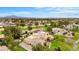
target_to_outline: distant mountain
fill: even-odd
[[[15,15],[11,15],[9,16],[2,17],[5,18],[21,18]]]

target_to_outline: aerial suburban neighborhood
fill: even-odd
[[[0,22],[0,51],[74,51],[79,50],[79,25],[78,21],[79,19],[74,20],[76,19],[74,18],[68,18],[68,20],[65,19],[67,18],[1,18],[2,20]]]
[[[79,16],[77,15],[73,15],[73,12],[77,11],[78,12],[79,10],[76,10],[78,8],[35,8],[29,7],[25,8],[21,8],[17,7],[19,8],[1,8],[0,13],[0,51],[79,51]],[[62,13],[65,12],[63,11],[68,12],[68,14],[66,13],[67,14]],[[52,14],[48,13],[51,12],[52,12]],[[71,11],[73,11],[72,14]],[[3,15],[4,17],[1,16]]]

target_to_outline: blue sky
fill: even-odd
[[[0,15],[1,17],[6,16],[13,15],[25,17],[53,17],[51,18],[55,17],[53,18],[57,17],[61,17],[59,18],[64,17],[77,17],[78,19],[79,15],[79,7],[0,7]]]

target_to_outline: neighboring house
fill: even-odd
[[[74,28],[73,25],[74,24],[70,24],[66,26],[63,27],[68,30],[72,30]]]
[[[75,34],[72,32],[67,32],[67,34],[65,36],[68,38],[73,38]]]
[[[67,32],[65,29],[57,28],[52,28],[53,35],[54,34],[65,35]]]
[[[36,45],[39,44],[44,45],[45,44],[49,45],[50,41],[54,38],[52,36],[47,33],[49,32],[39,31],[36,33],[32,33],[34,34],[24,39],[24,41],[19,45],[28,50],[32,50],[32,45]]]
[[[67,30],[59,28],[53,28],[52,31],[54,35],[64,35],[68,38],[73,38],[74,37],[74,33],[70,31],[69,33]]]
[[[1,21],[0,26],[1,27],[5,26],[4,25]]]
[[[0,27],[4,27],[11,26],[17,26],[13,23],[6,23],[0,22]]]
[[[11,51],[5,46],[0,46],[0,51]]]
[[[68,30],[77,29],[75,28],[79,29],[79,24],[72,23],[74,24],[70,24],[66,26],[63,27]]]

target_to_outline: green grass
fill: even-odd
[[[3,33],[4,28],[0,28],[0,35],[4,34]]]
[[[52,41],[51,48],[53,50],[57,49],[59,46],[61,50],[64,51],[68,51],[72,49],[73,45],[69,44],[64,41],[65,37],[60,35],[55,35],[54,37],[54,41]]]
[[[21,27],[23,26],[19,26],[20,29],[24,31],[29,29],[28,28],[27,26]],[[44,28],[44,26],[32,26],[32,29],[40,28]]]
[[[79,43],[77,44],[78,48],[77,47],[76,51],[79,51]]]
[[[4,28],[0,28],[0,30],[4,30]]]
[[[22,30],[27,30],[27,26],[20,26],[18,27]]]
[[[27,50],[19,46],[15,46],[14,52],[15,51],[25,51]]]
[[[40,28],[44,28],[44,26],[32,26],[33,29]]]
[[[79,33],[77,32],[75,32],[75,35],[73,39],[75,41],[79,39]]]
[[[15,46],[14,48],[10,48],[10,50],[15,51],[28,51],[20,46]]]
[[[0,31],[0,35],[4,34],[3,33],[3,31]]]

